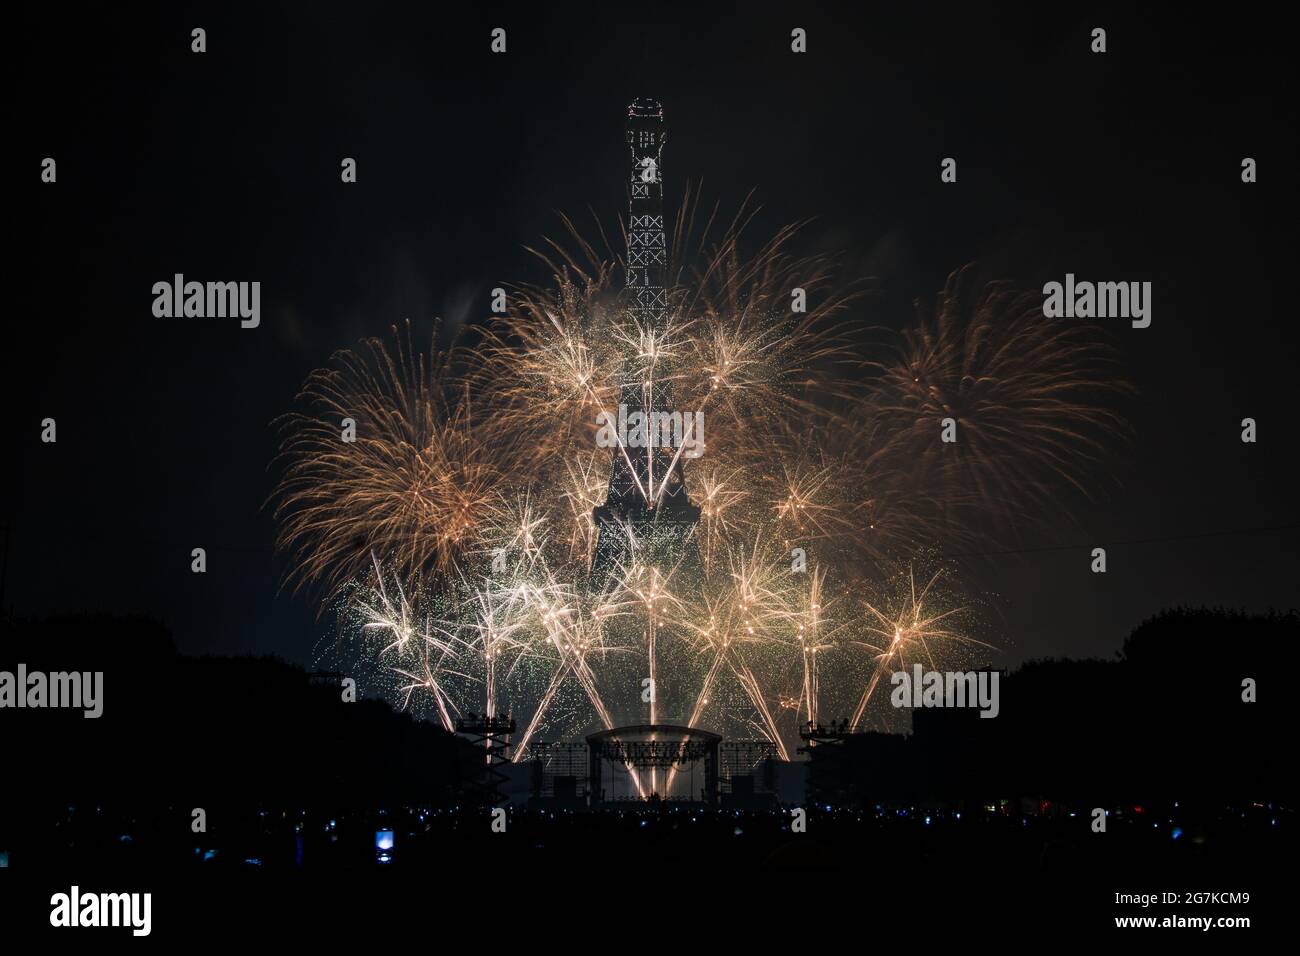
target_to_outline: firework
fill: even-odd
[[[868,363],[879,375],[863,398],[863,411],[877,426],[875,437],[879,458],[898,464],[908,480],[927,490],[935,504],[959,525],[974,510],[994,519],[1021,520],[1046,513],[1045,506],[1058,499],[1061,482],[1088,495],[1083,476],[1103,448],[1102,438],[1124,430],[1122,418],[1099,403],[1100,397],[1127,388],[1113,373],[1114,354],[1090,324],[1044,319],[1040,296],[996,282],[971,295],[971,267],[950,275],[930,317],[919,311],[916,327],[907,329],[887,360]],[[940,422],[953,419],[959,440],[949,443],[940,442]]]
[[[923,661],[931,668],[937,667],[939,658],[952,663],[965,662],[978,648],[991,653],[993,646],[970,636],[973,626],[971,608],[954,602],[947,589],[944,569],[939,569],[919,578],[915,568],[910,566],[884,585],[882,596],[864,601],[861,631],[849,643],[858,649],[866,651],[873,664],[870,676],[850,720],[850,729],[857,730],[882,676],[910,668],[913,663]]]
[[[462,711],[519,715],[516,760],[541,736],[668,720],[771,741],[786,758],[799,730],[825,713],[851,715],[852,726],[891,719],[872,706],[881,676],[916,661],[960,661],[990,650],[950,565],[921,573],[918,553],[967,545],[993,524],[1013,526],[1054,497],[1058,484],[1080,488],[1105,431],[1122,424],[1096,401],[1113,384],[1103,372],[1110,355],[1083,325],[1048,324],[1031,298],[998,284],[967,297],[965,273],[951,276],[935,310],[882,351],[866,351],[845,322],[856,290],[835,286],[833,262],[788,254],[796,229],[784,229],[749,258],[741,254],[745,210],[713,241],[716,217],[691,201],[677,222],[667,318],[651,329],[637,323],[619,296],[620,263],[564,221],[570,238],[539,253],[551,276],[545,285],[513,287],[510,312],[474,329],[470,341],[417,355],[406,329],[389,345],[371,339],[308,378],[296,411],[280,420],[285,469],[275,497],[280,546],[290,557],[294,583],[317,585],[400,704],[431,713],[448,729]],[[601,580],[590,579],[597,532],[592,513],[606,496],[611,456],[645,453],[595,445],[598,415],[613,414],[629,386],[705,415],[706,452],[683,471],[688,495],[701,509],[689,546],[699,562],[647,555],[629,526],[627,559]],[[680,446],[638,492],[656,504],[682,465]],[[942,419],[956,419],[959,442],[940,441]],[[791,313],[793,287],[806,290],[808,312]],[[356,422],[356,441],[340,440],[344,418]]]
[[[464,550],[478,540],[477,526],[491,516],[500,502],[500,489],[509,485],[528,457],[527,437],[512,431],[488,403],[491,397],[476,392],[456,376],[461,353],[455,348],[419,354],[411,346],[409,324],[404,333],[394,330],[394,349],[368,339],[359,352],[337,352],[331,366],[312,373],[297,398],[306,409],[280,418],[284,471],[276,495],[275,519],[281,524],[276,547],[293,555],[296,581],[322,583],[331,597],[366,568],[372,554],[378,554],[390,570],[411,579],[453,573]],[[344,437],[349,421],[354,429],[353,441]]]

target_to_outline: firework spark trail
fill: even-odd
[[[570,531],[567,537],[569,546],[567,557],[570,561],[578,560],[584,566],[590,567],[593,558],[598,529],[593,516],[594,509],[602,503],[607,492],[608,480],[600,474],[608,470],[607,461],[603,456],[594,453],[579,457],[578,463],[565,459],[565,478],[560,493],[569,508]]]
[[[394,639],[379,649],[377,655],[380,659],[392,652],[400,657],[417,647],[422,669],[421,675],[399,667],[392,668],[393,672],[412,681],[398,689],[404,696],[404,704],[409,706],[410,698],[416,689],[425,689],[433,694],[441,723],[449,731],[452,727],[452,712],[455,708],[441,682],[440,675],[456,677],[463,675],[447,666],[448,657],[455,661],[457,652],[456,642],[449,634],[445,640],[434,637],[436,626],[427,618],[422,626],[414,621],[415,616],[399,581],[395,583],[399,599],[396,605],[389,598],[384,576],[377,557],[371,554],[376,584],[372,592],[379,600],[371,602],[363,599],[355,603],[363,621],[360,630],[363,638],[376,633],[390,633]],[[430,662],[430,651],[436,652],[438,659],[436,665]]]
[[[598,649],[603,652],[619,652],[622,648],[611,648],[604,644],[604,630],[607,621],[626,615],[627,602],[619,599],[630,590],[625,580],[619,578],[612,593],[609,589],[600,592],[596,606],[591,611],[591,622],[584,621],[581,608],[565,607],[559,610],[548,606],[541,614],[548,638],[560,653],[561,665],[552,675],[549,685],[512,759],[516,763],[522,758],[566,676],[573,675],[595,709],[597,718],[606,729],[614,729],[614,720],[598,688],[598,682],[587,661],[588,655]],[[644,783],[634,768],[629,768],[629,774],[638,795],[645,799],[647,793]]]
[[[684,605],[671,588],[672,579],[681,566],[680,562],[665,573],[657,567],[634,558],[633,563],[624,576],[624,588],[639,601],[643,608],[645,627],[643,631],[649,675],[649,722],[653,725],[658,721],[659,658],[658,641],[663,619],[675,612],[680,613]],[[651,792],[655,792],[658,777],[656,768],[651,768],[650,781]],[[631,536],[631,528],[625,531]]]
[[[749,490],[737,487],[744,479],[738,468],[721,475],[718,468],[706,466],[698,477],[699,484],[695,498],[700,502],[701,522],[697,527],[696,537],[701,547],[701,558],[706,569],[713,569],[715,556],[721,556],[727,542],[733,539],[739,527],[739,508],[750,494]],[[736,521],[731,520],[732,508],[736,509]],[[692,485],[688,479],[688,488]]]
[[[729,661],[729,665],[745,690],[754,706],[756,714],[760,718],[764,736],[776,745],[781,760],[788,761],[789,755],[782,737],[765,699],[764,692],[758,680],[748,666],[743,664],[737,665]]]
[[[825,268],[786,254],[783,247],[795,230],[785,230],[750,260],[739,255],[738,235],[730,233],[706,252],[703,236],[697,248],[704,264],[695,287],[674,291],[671,298],[686,305],[669,309],[664,328],[646,328],[608,303],[618,258],[602,259],[566,220],[579,251],[573,255],[554,242],[550,253],[538,253],[556,276],[555,288],[520,287],[515,309],[487,334],[492,362],[510,371],[515,408],[554,414],[554,405],[541,399],[558,397],[571,414],[607,413],[626,385],[639,385],[652,400],[660,383],[673,386],[675,404],[723,416],[715,428],[739,429],[752,425],[752,417],[799,406],[799,395],[820,379],[815,366],[848,361],[838,330],[829,320],[846,306],[849,296],[828,294],[795,322],[787,321],[788,280],[796,274],[809,290],[826,283]],[[638,491],[648,503],[663,499],[668,475],[680,465],[683,444],[679,446],[665,475],[655,475],[652,489],[638,483]],[[840,393],[845,387],[833,384],[827,392]]]
[[[781,612],[790,631],[788,642],[796,652],[801,671],[798,694],[787,696],[784,708],[802,714],[805,725],[815,725],[820,719],[822,696],[820,662],[828,655],[845,648],[847,635],[854,633],[859,624],[846,610],[850,590],[856,586],[845,581],[837,592],[828,596],[828,567],[816,563],[807,574],[807,585],[788,598],[788,609]]]
[[[587,695],[603,725],[608,729],[614,728],[613,719],[597,687],[596,681],[585,658],[598,646],[603,649],[603,621],[620,613],[618,605],[612,602],[603,602],[592,611],[592,622],[586,625],[583,621],[581,609],[567,609],[562,613],[547,612],[542,616],[548,631],[548,638],[559,652],[562,664],[554,671],[530,722],[516,749],[512,762],[518,762],[525,753],[533,735],[541,724],[551,703],[567,676],[573,675]]]
[[[615,446],[627,465],[638,490],[644,499],[649,500],[653,494],[653,470],[650,471],[651,488],[647,490],[641,483],[637,470],[634,466],[626,446],[622,440],[622,436],[616,434],[617,441]],[[604,414],[608,415],[612,413],[610,409],[604,408],[594,389],[590,383],[586,371],[577,376],[589,403],[598,407]],[[556,328],[567,339],[559,320],[547,310],[546,314]],[[645,386],[649,388],[649,381]],[[651,451],[647,447],[647,454]]]
[[[554,668],[524,734],[516,748],[513,761],[521,759],[567,676],[574,676],[606,729],[613,729],[614,721],[586,658],[593,653],[618,653],[627,649],[607,643],[604,632],[608,621],[627,616],[634,601],[626,577],[614,577],[600,592],[587,592],[559,582],[544,555],[549,538],[543,519],[536,516],[529,498],[524,497],[511,509],[503,510],[494,540],[503,544],[489,550],[495,563],[510,554],[518,555],[509,572],[516,578],[537,582],[525,586],[526,603],[540,622],[546,645],[553,649],[560,662]]]
[[[874,670],[850,722],[850,731],[856,732],[863,713],[874,692],[883,671],[883,666],[878,664]]]
[[[965,607],[953,607],[932,612],[926,602],[945,572],[941,569],[936,571],[918,593],[914,571],[909,567],[907,576],[908,590],[903,599],[892,601],[893,609],[867,603],[867,631],[877,642],[854,642],[876,653],[876,665],[850,721],[850,727],[855,732],[882,675],[892,668],[906,669],[908,657],[918,650],[931,667],[935,666],[933,645],[946,643],[992,650],[992,646],[956,631],[943,623],[965,612]]]
[[[978,493],[970,502],[993,513],[1022,518],[1059,498],[1053,483],[1061,480],[1086,497],[1090,494],[1081,477],[1085,468],[1103,450],[1103,439],[1125,431],[1123,419],[1097,401],[1099,395],[1130,390],[1114,373],[1115,351],[1098,340],[1096,328],[1088,324],[1044,320],[1039,295],[1018,291],[1006,283],[991,283],[975,295],[970,294],[971,267],[951,274],[930,318],[922,313],[887,362],[867,363],[880,374],[867,399],[888,424],[883,434],[885,455],[911,461],[913,473],[926,476],[926,485],[946,491],[968,486]],[[945,446],[935,441],[934,423],[945,416],[957,420],[961,441]]]
[[[279,419],[283,472],[274,496],[278,548],[289,556],[294,587],[313,585],[365,639],[363,647],[398,677],[398,699],[412,707],[427,693],[443,726],[470,707],[530,713],[516,758],[554,721],[614,729],[616,714],[638,708],[634,686],[623,687],[617,659],[635,653],[655,680],[672,678],[691,720],[751,725],[787,753],[771,701],[808,722],[841,703],[858,728],[886,669],[913,655],[933,660],[984,646],[956,616],[963,603],[912,582],[908,599],[876,598],[860,616],[845,608],[851,589],[874,586],[925,548],[965,546],[994,523],[998,535],[1058,502],[1057,486],[1079,488],[1104,435],[1122,424],[1096,397],[1122,388],[1107,367],[1113,357],[1085,323],[1045,323],[1033,297],[996,284],[967,296],[968,271],[952,275],[931,315],[922,314],[887,353],[869,352],[843,319],[857,292],[835,283],[833,262],[788,254],[795,227],[783,229],[747,258],[739,236],[755,211],[747,205],[714,241],[719,216],[689,200],[677,219],[664,326],[640,328],[624,307],[620,258],[583,239],[566,219],[569,242],[551,242],[542,256],[552,275],[546,286],[514,288],[510,312],[470,331],[474,343],[416,353],[407,326],[391,348],[372,338],[310,375],[298,397],[299,409]],[[707,455],[681,473],[684,443],[653,466],[639,492],[649,503],[661,500],[676,472],[698,505],[699,576],[636,561],[604,583],[587,581],[598,533],[591,513],[605,496],[611,453],[631,465],[635,447],[596,448],[596,413],[609,412],[637,384],[647,405],[662,399],[709,415]],[[805,584],[782,566],[791,548],[814,546],[818,558]],[[955,417],[961,441],[941,444],[938,421]],[[790,288],[808,293],[808,313],[791,313]],[[339,440],[344,418],[356,422],[356,442]]]
[[[687,617],[680,622],[697,645],[697,651],[710,659],[710,665],[695,697],[689,727],[700,719],[718,675],[725,668],[737,674],[737,663],[733,658],[742,645],[777,646],[778,642],[769,631],[784,622],[787,597],[780,594],[772,557],[763,551],[759,534],[751,547],[734,550],[728,557],[729,574],[719,596],[703,595],[708,624],[702,628]],[[749,673],[751,684],[740,678],[743,689],[753,698],[752,690],[758,682],[742,663],[740,669]],[[676,772],[675,767],[669,772],[667,790],[671,788]],[[778,736],[775,741],[784,752],[784,746]],[[756,702],[756,707],[765,708],[765,704]]]
[[[806,611],[801,609],[797,629],[803,675],[801,691],[797,709],[802,709],[809,725],[816,724],[818,717],[819,692],[817,664],[817,654],[830,649],[832,644],[823,638],[822,629],[824,618],[822,602],[826,572],[824,567],[814,566],[810,574],[807,607]]]
[[[468,353],[458,348],[418,355],[411,345],[409,324],[403,333],[394,328],[395,348],[391,353],[378,339],[365,340],[362,352],[336,352],[333,366],[312,373],[297,398],[308,410],[283,416],[276,423],[282,435],[280,457],[286,466],[275,495],[274,516],[280,526],[276,547],[293,557],[291,572],[298,585],[323,584],[328,602],[366,569],[371,551],[379,553],[393,572],[412,579],[454,573],[464,546],[473,541],[478,523],[497,506],[498,491],[527,459],[527,438],[500,427],[503,421],[457,375]],[[355,421],[356,441],[341,440],[341,430],[345,421]]]
[[[718,674],[722,669],[725,662],[729,642],[719,638],[714,629],[714,616],[710,614],[710,625],[700,633],[710,645],[709,649],[712,653],[711,663],[700,685],[687,726],[694,727],[698,725]],[[671,792],[678,769],[675,765],[670,769],[665,786],[665,792]]]
[[[545,717],[556,694],[573,667],[573,659],[580,652],[569,648],[568,635],[562,636],[556,632],[563,629],[557,627],[550,629],[549,637],[555,645],[560,655],[562,664],[553,671],[547,686],[540,698],[531,719],[516,746],[511,762],[518,762],[527,751],[531,739]]]
[[[448,697],[433,677],[434,670],[429,667],[426,660],[424,673],[419,675],[400,667],[393,667],[392,671],[399,676],[407,678],[412,682],[399,688],[404,696],[404,708],[409,706],[411,697],[416,690],[429,690],[433,695],[440,722],[444,730],[454,733],[454,721],[453,712],[455,705]]]

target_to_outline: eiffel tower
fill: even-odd
[[[598,583],[629,565],[634,550],[641,560],[669,570],[680,565],[698,564],[698,550],[691,536],[701,510],[688,500],[682,473],[684,456],[677,456],[677,447],[614,448],[612,470],[606,502],[593,510],[598,535],[591,570],[592,580]],[[661,158],[665,135],[662,104],[652,99],[639,98],[629,105],[626,136],[632,159],[626,267],[627,315],[643,330],[664,333],[669,305],[666,285],[667,252],[661,171]],[[666,382],[624,380],[620,401],[629,412],[649,412],[672,411],[672,396]]]

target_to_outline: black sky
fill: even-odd
[[[1257,10],[1237,17],[1099,7],[862,5],[656,4],[571,4],[459,11],[436,4],[106,5],[74,14],[52,7],[22,12],[11,28],[5,173],[15,198],[2,373],[9,438],[2,520],[12,527],[4,603],[20,615],[86,609],[147,611],[167,622],[183,651],[274,652],[304,663],[326,627],[311,601],[282,592],[266,499],[275,481],[273,418],[290,408],[297,385],[332,353],[409,316],[420,330],[484,313],[489,289],[505,280],[542,277],[522,246],[559,232],[556,212],[618,214],[624,202],[623,112],[636,95],[660,98],[670,127],[664,170],[670,203],[690,178],[731,209],[754,187],[764,208],[754,234],[809,216],[805,250],[835,250],[883,291],[859,319],[899,327],[954,267],[979,259],[985,275],[1036,285],[1063,277],[1154,282],[1152,327],[1112,326],[1138,396],[1123,403],[1135,433],[1104,462],[1093,503],[1079,502],[1024,547],[1082,547],[990,558],[982,575],[1010,658],[1111,655],[1132,627],[1162,607],[1190,602],[1262,609],[1297,605],[1295,286],[1295,70],[1288,31]],[[261,280],[263,325],[247,332],[235,320],[155,319],[150,286],[179,272],[201,280]],[[1088,573],[1088,547],[1109,545],[1109,573]],[[959,184],[939,183],[942,156],[958,158]],[[1092,27],[1108,28],[1109,53],[1088,52]],[[508,54],[489,54],[489,30],[507,28]],[[809,53],[789,53],[791,27],[808,29]],[[358,159],[359,183],[339,183],[341,157]],[[209,549],[208,574],[189,573],[193,546]],[[1256,417],[1261,441],[1243,446],[1238,422]],[[1258,159],[1260,182],[1240,183],[1241,157]],[[42,157],[58,159],[58,184],[39,183]],[[39,422],[58,419],[58,445],[40,444]],[[190,53],[192,27],[207,29],[208,53]],[[1191,539],[1187,535],[1285,526],[1290,529]]]

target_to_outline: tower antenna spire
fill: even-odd
[[[663,148],[667,138],[662,103],[652,98],[638,98],[628,106],[626,136],[631,160],[625,282],[627,316],[642,340],[651,343],[651,355],[624,356],[626,374],[620,397],[619,421],[640,418],[644,448],[629,439],[628,446],[613,456],[607,500],[593,512],[598,534],[592,568],[593,579],[602,580],[613,570],[630,565],[630,549],[650,546],[645,558],[679,564],[682,547],[695,547],[690,538],[701,511],[686,497],[681,449],[659,443],[661,416],[676,422],[686,418],[679,411],[673,420],[671,389],[667,380],[658,381],[654,349],[664,341],[669,325],[668,259],[663,198]]]

